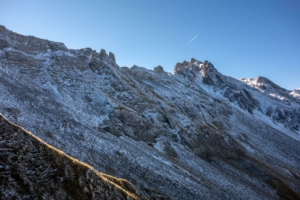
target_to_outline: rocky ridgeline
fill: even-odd
[[[206,61],[204,63],[200,62],[193,58],[192,58],[190,62],[177,63],[175,67],[174,72],[188,77],[192,80],[200,81],[195,77],[200,76],[201,82],[211,87],[214,92],[219,92],[231,102],[238,105],[242,109],[247,111],[253,115],[254,109],[271,118],[274,122],[279,123],[284,125],[284,127],[299,134],[300,128],[300,113],[299,106],[300,100],[299,96],[291,94],[292,91],[289,91],[277,85],[265,77],[259,77],[255,79],[240,79],[248,85],[242,84],[238,81],[230,77],[225,76],[218,72],[210,62]]]
[[[237,80],[223,75],[208,61],[202,62],[195,59],[176,64],[173,73],[165,72],[161,66],[155,67],[153,71],[137,66],[129,67],[119,67],[113,54],[103,50],[97,52],[89,48],[73,50],[67,48],[62,44],[40,39],[30,36],[23,36],[0,27],[0,111],[12,121],[31,131],[48,143],[62,150],[66,153],[84,162],[88,163],[98,170],[131,181],[148,199],[277,199],[282,198],[297,199],[299,195],[300,160],[299,111],[299,100],[297,91],[283,94],[272,85],[266,85],[265,92],[252,81]],[[283,114],[278,116],[276,108]]]

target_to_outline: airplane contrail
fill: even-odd
[[[189,42],[190,43],[199,35],[195,35]]]

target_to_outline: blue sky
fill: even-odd
[[[172,72],[176,62],[188,61],[193,57],[200,61],[209,60],[223,74],[236,78],[265,76],[277,84],[287,89],[300,88],[300,0],[294,0],[145,0],[110,0],[80,1],[74,0],[70,1],[64,0],[0,0],[0,24],[15,32],[26,35],[30,35],[63,43],[69,48],[75,49],[89,47],[99,52],[102,48],[115,54],[117,63],[121,66],[126,66],[130,67],[135,64],[150,69],[158,65],[164,66],[165,71]]]

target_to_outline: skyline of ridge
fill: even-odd
[[[84,4],[78,0],[71,4],[59,1],[39,1],[33,0],[31,4],[22,1],[14,0],[0,3],[0,23],[10,30],[25,35],[30,35],[41,38],[64,43],[68,48],[75,49],[89,47],[97,51],[102,48],[115,54],[117,63],[121,66],[131,66],[136,65],[150,69],[160,64],[168,72],[172,72],[176,63],[195,58],[202,61],[207,60],[213,63],[222,74],[237,78],[255,78],[259,76],[267,77],[275,83],[289,90],[300,88],[300,15],[298,11],[300,7],[300,2],[292,0],[283,2],[278,0],[273,1],[267,0],[263,2],[258,1],[244,2],[233,0],[227,2],[213,1],[171,1],[158,2],[134,1],[124,2],[119,0],[110,2],[102,1],[90,1]]]

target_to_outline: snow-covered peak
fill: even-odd
[[[279,86],[267,78],[265,77],[260,76],[257,78],[242,78],[239,80],[248,85],[254,89],[255,89],[261,93],[266,95],[272,98],[273,99],[277,99],[277,100],[289,105],[295,101],[299,100],[299,90],[297,91],[298,90],[289,91]]]
[[[290,91],[290,93],[289,94],[294,97],[300,100],[300,88]]]
[[[240,80],[250,86],[256,88],[261,91],[270,90],[279,90],[283,92],[287,91],[283,88],[272,82],[272,81],[265,77],[260,76],[257,78],[241,78]]]

